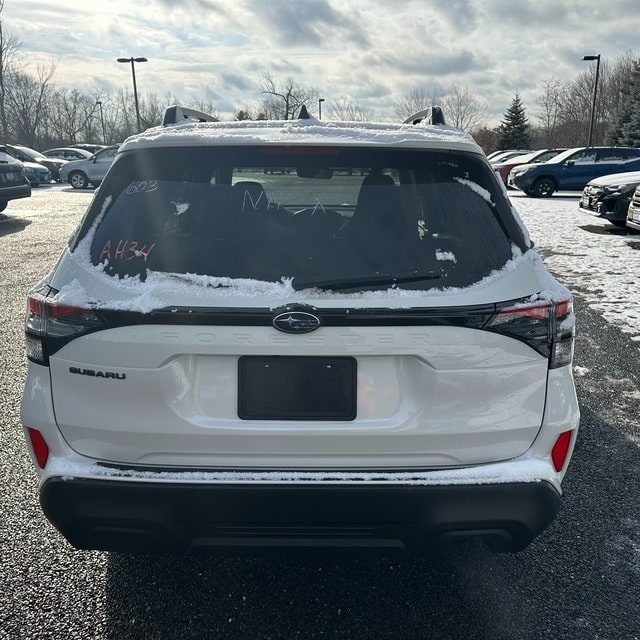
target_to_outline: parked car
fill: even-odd
[[[640,231],[640,186],[638,186],[634,192],[629,204],[626,221],[627,226],[636,230]]]
[[[640,181],[640,170],[635,172],[619,173],[603,176],[590,181],[584,188],[579,205],[579,211],[602,218],[617,226],[625,226],[630,201],[634,192]]]
[[[217,122],[208,114],[171,106],[161,126],[125,140],[71,241],[49,275],[29,294],[26,324],[28,371],[20,415],[39,480],[40,503],[47,517],[75,547],[149,553],[273,547],[390,548],[420,552],[454,540],[481,539],[497,550],[521,550],[551,522],[561,503],[562,483],[578,432],[579,412],[571,370],[575,320],[571,295],[546,269],[484,154],[467,133],[437,124],[324,123],[305,112],[296,121]],[[265,174],[263,170],[282,167],[290,172]]]
[[[100,150],[89,158],[81,160],[71,161],[66,164],[61,171],[61,180],[70,183],[75,189],[85,189],[92,185],[96,187],[99,185],[115,158],[118,149],[118,145],[114,145]]]
[[[32,187],[43,185],[47,185],[51,183],[52,178],[51,174],[47,168],[41,164],[32,162],[22,162],[25,177],[31,186]]]
[[[499,155],[503,154],[505,150],[496,150],[489,154],[487,154],[487,160],[491,161],[491,160]]]
[[[6,145],[7,151],[17,159],[24,163],[28,164],[36,163],[47,168],[50,175],[48,182],[52,179],[59,182],[59,173],[61,168],[67,162],[60,159],[48,158],[39,152],[24,146],[18,145]],[[42,173],[34,170],[31,175],[33,175],[36,182],[40,174]]]
[[[43,152],[43,155],[49,158],[55,158],[69,161],[86,159],[91,157],[93,153],[84,149],[66,147],[64,148],[55,148]]]
[[[494,156],[490,159],[490,164],[494,165],[498,163],[504,162],[513,157],[520,156],[525,154],[532,153],[532,149],[521,149],[519,150],[506,150]]]
[[[8,154],[4,145],[0,145],[0,212],[5,210],[10,200],[28,197],[31,195],[31,187],[24,174],[24,169],[22,163],[14,158],[12,155]]]
[[[546,162],[567,149],[542,149],[531,153],[513,157],[501,162],[492,163],[494,169],[500,176],[505,185],[507,185],[509,172],[515,167],[524,164],[529,164]]]
[[[93,154],[107,147],[108,145],[89,143],[75,143],[77,144],[68,145],[72,148],[82,149],[88,151]]]
[[[508,180],[508,185],[521,190],[528,195],[538,197],[549,197],[557,190],[582,190],[589,181],[600,176],[616,173],[640,170],[640,148],[626,147],[581,147],[570,149],[557,155],[546,163],[521,165],[511,170]]]

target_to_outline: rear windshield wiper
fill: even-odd
[[[363,288],[371,286],[381,286],[441,279],[441,274],[434,272],[424,272],[401,276],[395,276],[392,274],[379,274],[327,280],[298,280],[294,278],[291,285],[294,290],[299,290],[313,288],[336,290],[347,289]]]

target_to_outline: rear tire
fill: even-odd
[[[86,189],[88,186],[88,181],[87,176],[83,173],[79,171],[73,171],[69,176],[68,180],[72,187],[76,189]]]
[[[548,178],[540,178],[536,180],[532,187],[531,194],[535,197],[549,197],[555,192],[556,188],[554,181]]]

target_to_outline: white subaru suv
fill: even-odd
[[[26,327],[28,374],[22,404],[22,424],[39,479],[40,500],[45,515],[76,548],[131,552],[188,553],[292,548],[391,549],[419,553],[459,539],[480,538],[496,550],[523,550],[552,520],[560,507],[563,479],[576,438],[580,418],[571,369],[575,323],[570,293],[547,272],[498,178],[471,136],[446,125],[437,108],[404,124],[321,122],[303,110],[297,121],[217,122],[198,112],[170,106],[161,125],[125,141],[69,245],[50,274],[29,293]]]

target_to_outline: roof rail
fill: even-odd
[[[439,125],[444,125],[446,124],[443,112],[441,108],[437,106],[434,106],[420,111],[414,114],[405,120],[402,124],[417,124],[426,120],[426,124]]]
[[[185,121],[194,120],[198,122],[213,122],[218,121],[214,116],[192,109],[175,105],[166,108],[161,126],[183,123]]]

